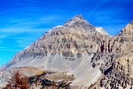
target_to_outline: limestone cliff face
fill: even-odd
[[[77,15],[68,21],[63,25],[60,25],[55,27],[51,29],[45,34],[36,41],[26,48],[16,54],[10,62],[5,65],[2,69],[10,69],[16,67],[36,67],[42,69],[62,72],[66,72],[74,74],[75,78],[72,82],[71,86],[75,88],[76,89],[83,89],[90,88],[103,89],[101,88],[108,89],[124,89],[126,86],[126,89],[130,89],[133,85],[132,86],[133,74],[133,65],[132,67],[133,62],[132,58],[133,46],[133,22],[130,22],[125,28],[124,27],[120,33],[114,36],[110,36],[107,32],[102,29],[104,28],[94,26],[85,20],[81,15]]]
[[[13,66],[18,63],[16,62],[25,61],[23,60],[28,61],[30,57],[31,59],[32,57],[32,62],[35,58],[44,60],[47,59],[43,57],[47,57],[49,55],[54,55],[58,54],[63,56],[65,58],[63,59],[74,60],[78,57],[82,56],[83,53],[85,53],[89,54],[94,53],[98,51],[102,51],[100,50],[100,46],[104,44],[105,40],[110,37],[102,28],[98,29],[98,27],[96,27],[87,22],[81,15],[78,15],[72,18],[72,19],[68,21],[63,25],[57,26],[49,30],[48,33],[44,34],[40,39],[33,43],[28,47],[21,51],[17,53],[14,57],[6,66],[6,68],[9,68]],[[104,46],[108,46],[107,44]],[[108,50],[107,48],[106,50]],[[31,62],[30,60],[29,62]],[[26,64],[27,66],[27,63]],[[31,64],[32,66],[32,63]]]
[[[101,77],[101,79],[93,85],[90,89],[96,88],[97,89],[132,89],[133,87],[133,68],[132,64],[133,64],[132,54],[127,54],[123,56],[118,58],[117,60],[116,58],[114,63],[113,61],[113,65],[107,69],[106,69],[105,73],[104,71],[105,76]]]
[[[133,57],[132,59],[133,55],[133,51],[132,47],[133,43],[132,37],[133,39],[133,33],[132,35],[133,27],[132,29],[133,25],[131,21],[125,28],[124,27],[120,33],[113,37],[112,42],[114,42],[113,47],[113,51],[111,53],[113,54],[107,54],[107,52],[106,51],[107,59],[105,55],[103,58],[105,61],[106,59],[106,61],[102,67],[101,65],[101,70],[104,75],[105,76],[101,77],[102,78],[98,80],[95,84],[90,87],[90,89],[96,88],[97,89],[132,89],[133,87]],[[98,53],[96,57],[100,56],[98,55]],[[94,63],[96,63],[95,61]]]
[[[132,33],[133,31],[133,21],[131,21],[126,27],[122,29],[121,33]]]

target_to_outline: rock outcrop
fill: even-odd
[[[40,69],[47,70],[49,70],[61,72],[64,72],[75,75],[75,78],[70,85],[72,89],[85,89],[89,88],[96,89],[132,89],[133,83],[133,65],[132,67],[133,62],[132,58],[133,50],[133,24],[132,20],[125,28],[124,27],[120,33],[114,36],[111,36],[105,31],[100,27],[94,26],[86,21],[81,15],[77,15],[62,25],[57,26],[51,29],[45,34],[36,41],[26,48],[16,54],[11,61],[1,68],[4,70],[7,70],[12,68],[21,67],[36,67]]]

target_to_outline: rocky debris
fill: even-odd
[[[133,21],[131,21],[125,28],[124,27],[120,33],[114,36],[111,36],[105,31],[100,27],[94,26],[85,20],[81,15],[77,15],[65,23],[64,25],[60,25],[55,27],[51,29],[39,39],[26,48],[16,54],[11,61],[1,68],[1,69],[5,70],[6,69],[10,69],[16,67],[22,67],[27,66],[27,67],[31,66],[36,67],[41,69],[58,71],[59,73],[54,73],[46,75],[44,74],[38,76],[38,77],[34,76],[32,80],[36,81],[40,84],[44,83],[44,85],[48,85],[50,89],[53,87],[56,88],[60,86],[63,88],[63,86],[69,86],[71,82],[72,82],[71,87],[73,89],[84,89],[88,88],[93,89],[132,89],[133,84],[133,69],[132,64],[133,64],[132,60],[133,46]],[[75,79],[72,81],[65,81],[67,80],[71,77],[70,76],[66,76],[66,74],[60,74],[65,72],[74,74]],[[38,86],[43,87],[37,84],[36,89],[37,89]],[[58,81],[56,80],[60,80],[63,79],[63,81]],[[36,84],[30,83],[34,86]],[[71,75],[72,80],[73,76]],[[3,78],[6,79],[6,77]],[[40,80],[43,79],[42,81]]]
[[[100,69],[104,75],[99,81],[95,83],[90,86],[90,89],[132,89],[133,87],[133,69],[132,64],[133,66],[132,57],[132,39],[133,35],[132,32],[133,28],[131,27],[133,26],[132,22],[128,24],[120,33],[115,36],[114,37],[112,41],[114,41],[113,48],[111,52],[104,52],[102,50],[102,56],[104,53],[107,55],[102,58],[100,54],[101,53],[96,53],[96,55],[92,58],[92,62],[95,63],[95,66],[99,63],[100,57],[103,61],[105,58],[106,62],[101,62],[103,63],[100,68]],[[104,49],[105,49],[105,46],[101,48]],[[99,61],[96,61],[97,60]],[[94,64],[93,65],[94,67]]]
[[[20,68],[19,71],[13,72],[15,73],[10,77],[12,78],[8,79],[8,83],[7,84],[3,89],[52,89],[50,88],[54,89],[52,88],[57,89],[70,89],[70,85],[72,82],[73,79],[74,81],[74,75],[66,73],[61,72],[63,73],[48,71],[43,71],[43,72],[39,74],[39,73],[34,75],[33,77],[33,75],[29,76],[27,76],[23,74],[22,75],[22,70],[20,73],[20,70],[23,68]],[[39,70],[38,68],[37,72]],[[56,77],[55,75],[56,73]],[[61,76],[63,77],[60,77]]]
[[[16,54],[13,58],[3,69],[5,68],[9,68],[13,66],[19,62],[24,60],[26,61],[30,59],[30,58],[35,59],[35,58],[39,59],[43,59],[43,58],[48,56],[48,54],[54,55],[57,54],[61,54],[66,57],[65,59],[75,60],[76,58],[77,57],[73,55],[76,54],[81,54],[86,52],[89,53],[94,52],[99,49],[98,48],[98,47],[101,42],[99,42],[107,38],[108,38],[107,33],[102,28],[96,27],[87,22],[81,15],[78,15],[72,18],[72,19],[68,21],[63,25],[54,27],[55,28],[50,29],[50,31],[42,36],[40,39],[33,43],[28,47],[21,51]],[[105,34],[105,35],[102,34],[106,33]]]
[[[33,76],[29,78],[29,82],[31,86],[29,87],[33,88],[38,87],[39,89],[43,88],[44,89],[50,87],[51,86],[56,88],[54,89],[61,89],[59,88],[66,89],[70,89],[70,84],[73,82],[69,81],[72,79],[68,80],[67,78],[67,80],[62,78],[61,80],[55,79],[57,80],[52,79],[51,81],[48,77],[46,79],[46,75],[48,74],[54,76],[50,73],[44,73],[43,74],[35,76]],[[75,76],[71,76],[72,78]]]
[[[109,68],[108,70],[112,69],[111,70],[111,71],[104,76],[100,81],[99,79],[99,82],[92,87],[98,87],[95,89],[102,89],[100,88],[107,89],[132,89],[133,87],[133,72],[132,74],[133,70],[132,65],[133,59],[132,61],[132,57],[131,55],[133,54],[130,54],[126,55],[115,60],[115,61],[114,65]]]

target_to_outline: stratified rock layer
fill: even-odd
[[[42,69],[55,71],[62,72],[66,72],[74,75],[75,79],[72,81],[71,88],[80,89],[92,88],[99,89],[132,89],[133,83],[133,62],[132,58],[133,46],[133,24],[132,20],[125,28],[124,27],[120,33],[114,36],[110,36],[107,32],[102,29],[104,28],[94,26],[87,22],[81,15],[77,15],[65,23],[64,25],[60,25],[55,27],[51,29],[38,40],[26,48],[16,54],[11,61],[1,68],[4,69],[8,69],[16,67],[36,67]]]

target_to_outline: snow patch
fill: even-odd
[[[104,30],[102,27],[95,27],[95,30],[104,35],[110,35],[105,31]]]

